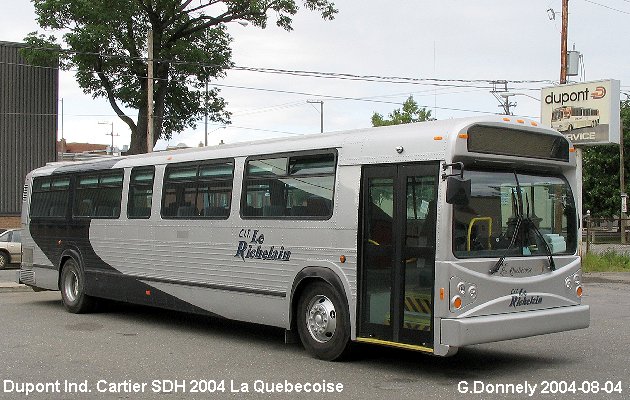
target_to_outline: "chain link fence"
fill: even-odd
[[[622,219],[598,218],[587,216],[585,218],[583,229],[583,250],[587,253],[591,252],[598,253],[603,253],[611,251],[620,254],[630,255],[630,219]]]

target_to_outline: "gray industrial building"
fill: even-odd
[[[45,68],[28,65],[18,52],[23,44],[0,41],[0,228],[14,224],[21,211],[21,201],[24,178],[29,171],[56,159],[56,149],[59,75],[57,68]]]

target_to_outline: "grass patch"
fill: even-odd
[[[619,254],[609,250],[604,253],[599,254],[593,253],[589,253],[582,257],[582,268],[584,272],[630,272],[630,256],[623,254]]]

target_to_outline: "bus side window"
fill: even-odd
[[[41,178],[35,178],[33,184],[33,190],[31,198],[30,216],[44,218],[48,217],[59,218],[65,217],[69,199],[70,177],[57,178],[43,177]]]
[[[132,169],[129,186],[128,202],[127,211],[128,218],[133,219],[139,218],[146,219],[150,217],[152,205],[153,187],[155,171],[155,167],[151,166],[152,167],[136,167]]]
[[[331,218],[333,210],[333,196],[335,180],[336,162],[336,154],[329,152],[315,154],[295,155],[249,160],[246,164],[244,189],[241,212],[243,217],[265,218],[280,217],[288,219],[314,219]]]
[[[78,176],[75,187],[75,195],[73,209],[73,216],[81,218],[101,218],[116,219],[120,217],[120,207],[122,196],[123,173],[121,169],[117,171],[110,171]]]
[[[193,163],[172,164],[166,167],[164,180],[161,213],[163,218],[188,219],[227,219],[230,213],[233,181],[233,170],[234,164],[233,160],[227,161],[218,160]]]

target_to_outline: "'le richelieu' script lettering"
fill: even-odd
[[[542,303],[544,297],[540,296],[528,296],[527,291],[523,289],[513,289],[511,292],[512,295],[509,307],[514,307],[514,308],[522,306],[530,305],[534,305]]]
[[[283,245],[279,249],[274,246],[267,248],[263,247],[265,236],[257,230],[246,229],[242,229],[239,233],[239,239],[246,239],[248,240],[239,240],[235,256],[233,257],[239,257],[244,261],[247,259],[272,260],[283,261],[289,261],[292,252],[285,249]]]

